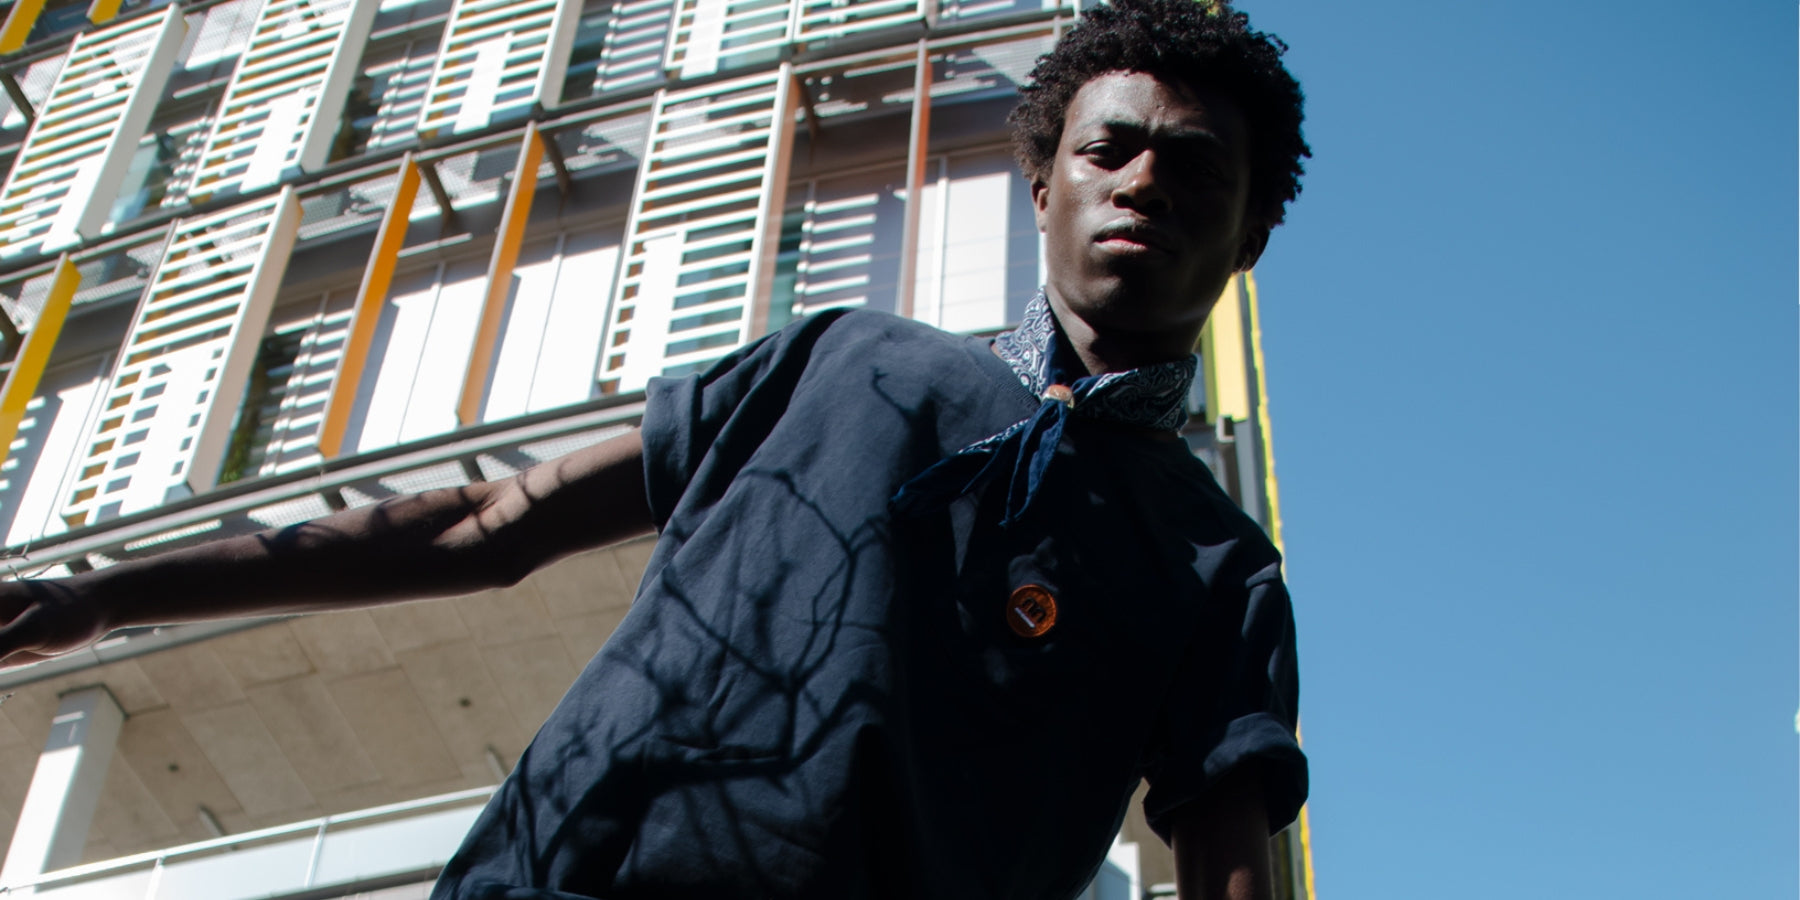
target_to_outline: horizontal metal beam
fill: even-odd
[[[116,559],[134,556],[122,547],[215,520],[239,517],[256,510],[311,496],[320,496],[378,478],[459,462],[463,458],[512,448],[520,445],[620,425],[635,425],[641,418],[644,400],[639,393],[617,395],[544,413],[459,430],[442,436],[324,463],[316,469],[229,484],[209,492],[138,514],[125,516],[36,540],[29,545],[29,556],[0,557],[17,574],[29,569],[38,571],[96,554]],[[206,540],[259,529],[240,532],[222,529],[206,532]],[[166,549],[182,545],[172,540],[157,547]]]

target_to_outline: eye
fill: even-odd
[[[1128,158],[1128,154],[1120,145],[1108,140],[1092,141],[1078,149],[1077,154],[1105,168],[1115,168],[1125,162]]]

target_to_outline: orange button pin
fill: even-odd
[[[1043,585],[1027,584],[1015,589],[1011,594],[1006,615],[1007,623],[1016,634],[1028,638],[1042,637],[1056,624],[1057,608],[1054,596]]]

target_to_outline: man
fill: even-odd
[[[656,530],[662,534],[631,611],[545,724],[441,877],[435,896],[448,898],[903,897],[1069,897],[1093,877],[1139,777],[1149,777],[1148,819],[1174,846],[1182,896],[1247,900],[1269,895],[1267,835],[1293,818],[1305,794],[1305,762],[1293,739],[1296,693],[1291,615],[1275,551],[1177,439],[1199,329],[1229,276],[1253,265],[1299,187],[1301,92],[1278,62],[1283,48],[1227,8],[1179,0],[1124,0],[1094,11],[1041,60],[1012,122],[1046,246],[1049,281],[1019,328],[991,342],[952,337],[913,322],[866,312],[817,316],[740,350],[700,377],[653,381],[642,428],[505,481],[404,497],[263,535],[235,538],[62,580],[14,584],[0,599],[0,657],[13,664],[72,649],[124,625],[333,609],[508,586],[556,557]]]

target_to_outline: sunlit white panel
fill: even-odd
[[[402,443],[453,431],[458,425],[456,410],[480,318],[486,285],[486,259],[447,264],[425,341],[425,351],[419,359],[418,373],[399,436]]]
[[[346,444],[364,452],[448,432],[457,427],[456,406],[479,318],[485,283],[485,260],[465,260],[395,276],[369,351],[368,366],[346,433]]]
[[[45,535],[67,530],[56,514],[81,442],[87,435],[105,374],[102,360],[90,360],[47,370],[38,387],[4,463],[0,463],[0,527],[6,528],[5,544],[14,547]]]
[[[616,232],[572,234],[565,240],[555,295],[546,324],[538,367],[532,380],[529,411],[533,412],[588,400],[594,393],[593,374],[598,366],[607,308],[618,265],[620,247]]]
[[[482,418],[487,422],[588,400],[594,393],[593,373],[598,362],[608,295],[619,255],[616,236],[587,232],[525,245],[515,272],[515,286]]]
[[[252,363],[300,223],[300,206],[290,188],[269,198],[176,222],[156,273],[134,316],[106,390],[103,406],[62,514],[74,525],[147,509],[213,486]]]
[[[525,115],[536,102],[550,107],[560,102],[564,77],[581,10],[581,3],[552,0],[456,0],[451,11],[419,120],[419,132],[427,137],[447,128],[456,134],[479,129],[504,117]]]
[[[666,68],[684,79],[698,77],[729,69],[772,62],[789,38],[793,8],[788,0],[678,0],[674,32],[669,45]]]
[[[927,0],[793,0],[799,8],[792,40],[802,43],[813,42],[879,29],[889,28],[925,19]]]
[[[787,135],[792,131],[789,70],[785,67],[712,86],[660,94],[653,110],[650,140],[626,231],[623,266],[608,326],[600,377],[604,390],[637,390],[653,375],[691,370],[727,353],[748,338],[757,287],[765,280],[766,242],[778,239],[769,218],[780,215],[786,184]]]
[[[430,80],[437,43],[418,41],[373,54],[363,74],[369,109],[352,123],[353,128],[367,134],[365,147],[370,150],[408,143],[416,138],[420,112]]]
[[[264,0],[255,21],[249,44],[226,89],[191,192],[199,198],[216,191],[252,189],[277,182],[294,169],[316,169],[324,164],[339,125],[345,97],[376,11],[376,0]]]
[[[324,297],[300,317],[272,324],[271,335],[279,339],[276,345],[284,350],[291,347],[293,356],[274,369],[259,418],[266,434],[257,434],[248,470],[257,475],[277,474],[319,464],[321,457],[317,449],[318,435],[351,318],[354,296],[352,291],[336,291]]]
[[[806,315],[833,308],[864,307],[892,312],[895,306],[904,222],[903,169],[874,170],[815,182],[807,200],[795,282],[795,315]]]
[[[529,407],[531,385],[540,355],[558,278],[560,237],[528,242],[521,249],[513,271],[513,281],[505,315],[505,323],[486,390],[482,418],[486,422],[522,415]]]
[[[173,4],[160,14],[129,19],[76,37],[0,194],[0,257],[50,251],[100,233],[168,77],[187,25]]]
[[[663,76],[663,66],[677,4],[675,0],[619,0],[615,6],[603,44],[594,82],[594,93],[601,93],[658,82]]]
[[[368,359],[369,371],[365,373],[346,434],[346,444],[361,452],[396,444],[417,373],[417,361],[424,352],[424,344],[435,305],[439,271],[434,268],[395,275],[377,324]]]
[[[995,153],[948,159],[933,191],[935,224],[923,216],[919,283],[926,300],[920,308],[934,310],[933,323],[949,331],[968,332],[1000,329],[1012,323],[1037,286],[1038,238],[1027,186],[1017,173],[1009,154]]]

